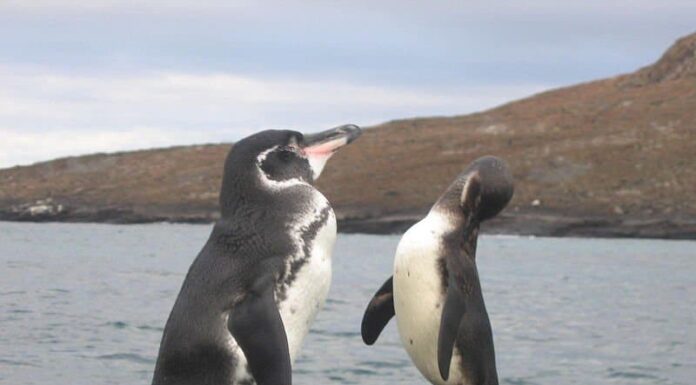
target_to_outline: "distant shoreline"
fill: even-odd
[[[342,233],[398,234],[420,219],[466,164],[480,156],[492,154],[506,160],[514,173],[516,192],[502,216],[484,224],[482,232],[542,236],[696,239],[696,171],[696,153],[693,148],[696,119],[696,32],[675,42],[657,62],[627,74],[551,90],[484,111],[465,115],[396,120],[365,129],[360,141],[335,155],[316,186],[334,206]],[[0,171],[0,220],[46,222],[150,223],[155,222],[209,223],[215,222],[224,163],[232,143],[221,143],[69,157]]]
[[[579,237],[608,238],[643,238],[696,240],[696,219],[654,218],[580,216],[552,213],[511,213],[502,213],[501,216],[483,224],[482,232],[488,234],[505,234],[527,236]],[[193,213],[189,215],[150,215],[117,208],[93,210],[84,209],[37,213],[0,211],[0,221],[42,223],[50,222],[69,223],[139,224],[150,223],[183,223],[200,224],[213,223],[217,218],[211,213]],[[402,233],[424,216],[420,214],[390,215],[355,218],[342,216],[339,211],[338,228],[339,233],[358,233],[382,235]]]
[[[482,225],[482,232],[486,234],[505,234],[527,236],[578,237],[607,238],[639,238],[696,240],[696,219],[680,220],[670,218],[648,219],[605,217],[582,217],[552,214],[513,214],[504,214]],[[339,231],[346,233],[392,234],[402,233],[421,217],[383,217],[381,218],[339,220]]]

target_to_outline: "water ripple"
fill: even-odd
[[[112,354],[108,354],[95,357],[100,360],[120,360],[138,363],[152,364],[156,363],[154,359],[147,358],[135,353],[116,353]]]
[[[502,385],[538,385],[542,384],[689,385],[696,376],[696,368],[689,359],[696,355],[696,322],[695,242],[497,237],[480,238],[477,263],[495,339],[495,351]],[[119,226],[84,224],[0,224],[0,266],[7,268],[0,293],[0,383],[41,385],[59,382],[80,385],[88,383],[123,384],[145,383],[150,380],[165,323],[187,270],[210,233],[210,226],[175,225]],[[393,319],[374,346],[364,346],[359,331],[365,304],[393,269],[392,255],[400,237],[396,236],[339,235],[335,249],[332,286],[327,304],[318,316],[294,366],[293,382],[300,384],[421,385],[426,383],[403,348]]]

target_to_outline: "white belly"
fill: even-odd
[[[462,384],[462,376],[459,369],[459,354],[455,351],[452,360],[449,380],[446,382],[440,377],[437,360],[438,335],[444,299],[437,257],[440,246],[441,233],[448,225],[446,218],[432,212],[425,218],[410,228],[403,236],[398,246],[395,258],[393,279],[395,312],[398,328],[402,343],[417,368],[432,384]]]
[[[336,236],[336,220],[332,211],[325,226],[319,230],[311,248],[311,254],[308,261],[298,272],[293,284],[288,288],[286,300],[280,303],[280,311],[287,335],[291,358],[293,362],[299,352],[303,340],[308,333],[311,325],[325,301],[329,291],[332,274],[332,264],[331,259]]]
[[[311,253],[307,261],[298,271],[292,285],[287,288],[285,299],[279,303],[279,309],[286,333],[291,360],[293,364],[299,352],[303,341],[308,333],[316,315],[323,305],[328,294],[332,275],[332,264],[331,259],[336,237],[336,223],[335,214],[331,211],[324,227],[319,230],[310,247]],[[237,344],[233,337],[229,335],[229,344],[239,360],[235,374],[235,383],[247,383],[253,378],[247,370],[247,361],[244,354]]]

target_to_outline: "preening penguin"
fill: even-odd
[[[331,278],[331,256],[336,235],[336,220],[329,202],[313,185],[327,161],[335,151],[357,138],[361,131],[356,125],[346,125],[314,135],[305,135],[292,131],[264,131],[241,140],[234,145],[226,160],[220,197],[221,219],[216,223],[208,240],[190,268],[165,326],[153,378],[153,384],[221,385],[226,384],[290,385],[292,364],[316,314],[325,301]]]
[[[372,345],[391,318],[395,316],[402,343],[419,371],[433,384],[498,385],[491,326],[485,307],[475,261],[477,240],[480,223],[495,216],[507,205],[513,194],[513,181],[507,165],[500,159],[488,156],[476,160],[457,177],[435,204],[425,218],[411,227],[403,236],[397,248],[394,265],[394,273],[375,294],[365,312],[362,324],[362,336],[365,344]]]

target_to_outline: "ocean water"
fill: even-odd
[[[683,241],[528,238],[484,235],[479,241],[478,264],[486,302],[493,328],[500,384],[516,385],[615,384],[694,384],[696,380],[696,242]],[[13,385],[54,384],[148,384],[151,377],[162,329],[188,267],[209,234],[210,226],[157,224],[121,226],[84,224],[24,224],[0,222],[0,383]],[[302,354],[294,365],[295,384],[426,384],[401,347],[393,320],[374,347],[363,346],[358,332],[365,305],[390,272],[397,236],[339,235],[334,256],[334,278],[329,298],[304,344]]]

